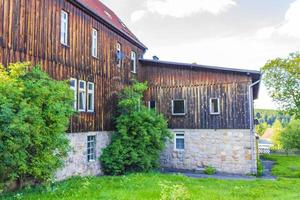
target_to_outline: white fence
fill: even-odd
[[[258,144],[259,154],[270,154],[271,152],[270,147],[273,145],[267,144]]]

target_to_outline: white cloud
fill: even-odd
[[[143,18],[146,14],[146,11],[144,10],[136,10],[138,11],[134,11],[131,15],[131,20],[132,22],[136,22]]]
[[[131,17],[132,21],[137,21],[142,18],[145,14],[145,12],[149,12],[159,14],[163,16],[169,16],[179,18],[190,16],[197,13],[205,12],[210,13],[214,15],[217,15],[228,10],[230,8],[236,5],[236,2],[233,0],[147,0],[146,5],[146,10],[140,10],[133,13]]]
[[[274,35],[285,36],[297,38],[300,38],[300,0],[297,0],[290,4],[290,6],[285,15],[285,18],[282,24],[281,24],[274,26],[265,27],[259,30],[258,30],[256,34],[259,39],[266,39],[270,38]]]

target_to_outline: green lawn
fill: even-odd
[[[187,178],[181,175],[168,175],[156,173],[150,173],[148,174],[135,174],[119,177],[105,177],[73,178],[56,184],[47,190],[43,187],[39,187],[32,189],[23,190],[17,193],[7,194],[1,197],[0,199],[38,199],[42,200],[47,199],[74,200],[81,199],[96,200],[100,199],[109,200],[126,199],[130,200],[151,199],[170,199],[171,196],[188,197],[190,198],[176,198],[178,199],[229,200],[235,200],[262,199],[271,200],[275,199],[282,200],[300,199],[300,178],[280,178],[276,181],[266,180],[255,180],[241,181]],[[299,163],[300,157],[284,158],[286,157],[274,158],[271,159],[277,159],[277,168],[287,163],[297,160]],[[280,171],[274,170],[274,174],[281,176],[287,176]],[[294,170],[281,170],[286,173],[290,172],[294,172]],[[290,169],[288,166],[286,169]]]
[[[266,159],[275,161],[276,165],[274,166],[272,170],[272,174],[276,176],[290,178],[300,178],[300,156],[293,156],[275,155],[264,155],[263,157]]]

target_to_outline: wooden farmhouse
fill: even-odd
[[[116,94],[126,85],[130,84],[132,80],[148,81],[149,88],[144,97],[145,104],[163,114],[168,120],[170,129],[174,135],[173,141],[168,141],[167,147],[162,154],[160,160],[162,168],[177,170],[201,170],[206,166],[214,166],[218,171],[239,174],[256,173],[256,143],[253,128],[253,100],[258,97],[259,85],[261,74],[257,71],[227,68],[161,61],[157,58],[150,60],[143,58],[147,48],[126,26],[117,16],[114,12],[97,0],[0,0],[0,63],[6,66],[10,63],[29,61],[33,64],[41,64],[42,68],[52,77],[59,80],[70,80],[70,87],[74,92],[74,108],[79,114],[72,118],[68,135],[73,149],[66,161],[65,167],[57,173],[57,178],[62,179],[75,175],[97,175],[102,173],[98,158],[101,154],[101,150],[109,144],[110,136],[113,129],[112,118],[115,112]]]

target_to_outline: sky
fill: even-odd
[[[158,56],[161,60],[200,64],[227,67],[256,70],[260,70],[268,60],[280,57],[287,57],[289,53],[300,51],[300,0],[120,0],[100,0],[116,13],[120,18],[129,28],[148,48],[145,58],[150,58],[154,55]],[[261,108],[274,109],[278,107],[269,96],[265,87],[262,83],[260,90],[259,99],[255,101],[255,108]]]

